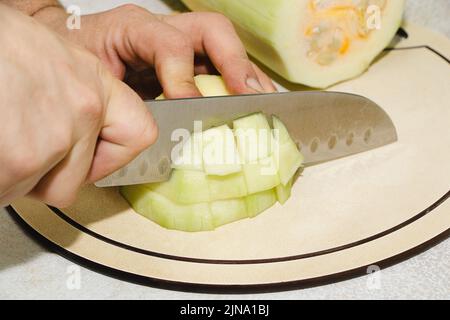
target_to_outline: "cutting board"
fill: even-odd
[[[450,110],[450,41],[444,37],[418,27],[405,24],[403,37],[397,38],[393,47],[385,51],[362,77],[334,86],[331,90],[361,94],[373,100],[385,109],[397,126],[399,142],[379,149],[306,169],[294,187],[292,199],[284,206],[278,205],[254,219],[241,221],[222,227],[215,231],[194,234],[166,230],[135,213],[115,188],[101,189],[91,186],[83,189],[77,202],[71,208],[59,210],[30,199],[24,198],[14,202],[9,209],[27,230],[48,247],[73,261],[108,275],[143,284],[187,291],[242,292],[273,291],[319,285],[373,272],[408,258],[447,238],[450,233]],[[301,87],[280,83],[280,88],[305,89]]]

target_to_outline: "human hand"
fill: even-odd
[[[82,48],[70,43],[31,18],[0,4],[0,80],[0,126],[2,136],[0,140],[0,205],[6,204],[18,197],[28,194],[50,205],[64,207],[74,201],[77,192],[84,183],[98,180],[112,173],[129,162],[144,149],[156,140],[157,128],[150,114],[137,94],[112,75],[94,55]]]
[[[66,28],[66,15],[63,9],[54,7],[42,10],[34,17],[49,25],[69,40],[84,46],[98,57],[117,78],[123,79],[127,65],[138,71],[153,65],[166,96],[170,98],[195,97],[201,95],[194,84],[193,75],[209,71],[204,64],[194,65],[194,55],[201,57],[208,56],[213,65],[222,75],[230,91],[237,94],[248,94],[262,92],[272,92],[276,90],[270,78],[251,62],[230,21],[222,15],[214,13],[187,13],[176,15],[155,15],[144,9],[134,5],[125,5],[109,11],[81,17],[81,30],[70,30]]]

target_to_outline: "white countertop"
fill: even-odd
[[[424,253],[402,263],[381,271],[379,285],[373,288],[368,277],[361,277],[330,285],[315,288],[270,294],[246,295],[233,296],[229,295],[195,294],[163,290],[141,286],[113,279],[80,267],[80,288],[72,290],[68,288],[67,283],[78,267],[69,261],[41,247],[22,231],[5,210],[0,208],[0,299],[175,299],[336,299],[350,299],[354,298],[365,299],[450,299],[450,239]],[[408,0],[407,18],[419,24],[427,25],[450,36],[450,25],[447,20],[450,13],[450,2],[446,0],[423,1],[419,0]],[[66,4],[79,4],[84,14],[106,9],[127,2],[134,2],[157,12],[168,12],[168,4],[175,4],[177,0],[149,0],[129,1],[113,0],[97,1],[77,0],[61,1]]]

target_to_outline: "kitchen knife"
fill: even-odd
[[[194,130],[194,121],[201,121],[203,130],[226,123],[230,124],[235,119],[257,112],[262,112],[268,116],[275,115],[283,121],[292,137],[300,147],[305,159],[304,165],[308,166],[371,150],[397,141],[397,133],[392,121],[385,111],[372,101],[364,97],[345,93],[313,91],[250,95],[151,101],[146,101],[147,106],[153,115],[159,127],[159,137],[155,144],[143,152],[133,161],[115,173],[96,183],[100,187],[106,187],[147,183],[164,181],[169,178],[171,170],[171,154],[173,147],[180,141],[172,141],[172,133],[177,129]]]

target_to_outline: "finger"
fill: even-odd
[[[153,118],[145,105],[138,95],[126,85],[119,81],[114,81],[106,112],[104,126],[101,131],[89,174],[86,180],[89,182],[95,182],[113,173],[127,164],[131,161],[145,149],[155,142],[158,134],[158,130]]]
[[[147,11],[141,10],[139,16],[140,21],[139,28],[133,28],[127,33],[126,37],[123,41],[127,44],[119,46],[119,54],[127,63],[132,64],[143,60],[146,64],[154,66],[159,80],[163,88],[164,93],[166,97],[172,98],[196,97],[201,95],[196,86],[194,80],[194,49],[189,37],[184,34],[175,28],[161,21]]]
[[[73,203],[80,188],[84,183],[91,164],[92,158],[95,148],[95,136],[90,135],[84,138],[76,143],[66,158],[44,176],[32,190],[29,195],[55,207],[63,208],[68,206]]]
[[[194,52],[185,47],[186,48],[179,48],[169,47],[172,45],[167,43],[167,46],[159,50],[155,56],[155,69],[159,80],[163,89],[165,96],[170,99],[196,97],[202,96],[195,85],[194,78],[195,73],[194,66]]]
[[[0,195],[0,207],[9,205],[11,201],[12,201],[29,193],[33,188],[39,181],[41,177],[37,175],[24,180],[17,183],[13,186],[6,190],[1,194]]]
[[[186,14],[175,16],[165,16],[163,20],[190,35],[196,53],[207,54],[216,68],[222,75],[230,91],[237,94],[259,93],[265,91],[252,64],[248,58],[247,54],[243,45],[235,31],[231,22],[222,15],[215,13],[186,13]]]
[[[0,164],[4,171],[0,170],[0,206],[16,198],[21,197],[29,193],[46,173],[58,164],[65,157],[69,150],[70,144],[69,134],[65,134],[68,130],[62,126],[54,125],[54,123],[46,123],[46,118],[37,113],[34,118],[35,121],[28,122],[26,117],[21,119],[22,125],[17,127],[35,127],[31,135],[24,132],[15,132],[16,136],[14,140],[5,138],[4,142],[14,141],[15,144],[5,150],[9,150],[3,157],[4,162]]]
[[[163,88],[164,94],[169,98],[178,98],[197,97],[201,95],[196,86],[194,80],[195,73],[194,66],[194,50],[191,44],[182,34],[177,31],[170,29],[164,25],[162,32],[159,36],[160,38],[154,42],[160,44],[157,49],[154,56],[154,65],[159,80]]]
[[[259,80],[259,81],[263,87],[265,92],[270,93],[276,92],[278,91],[271,78],[265,73],[255,64],[252,62],[253,67],[257,76]]]

